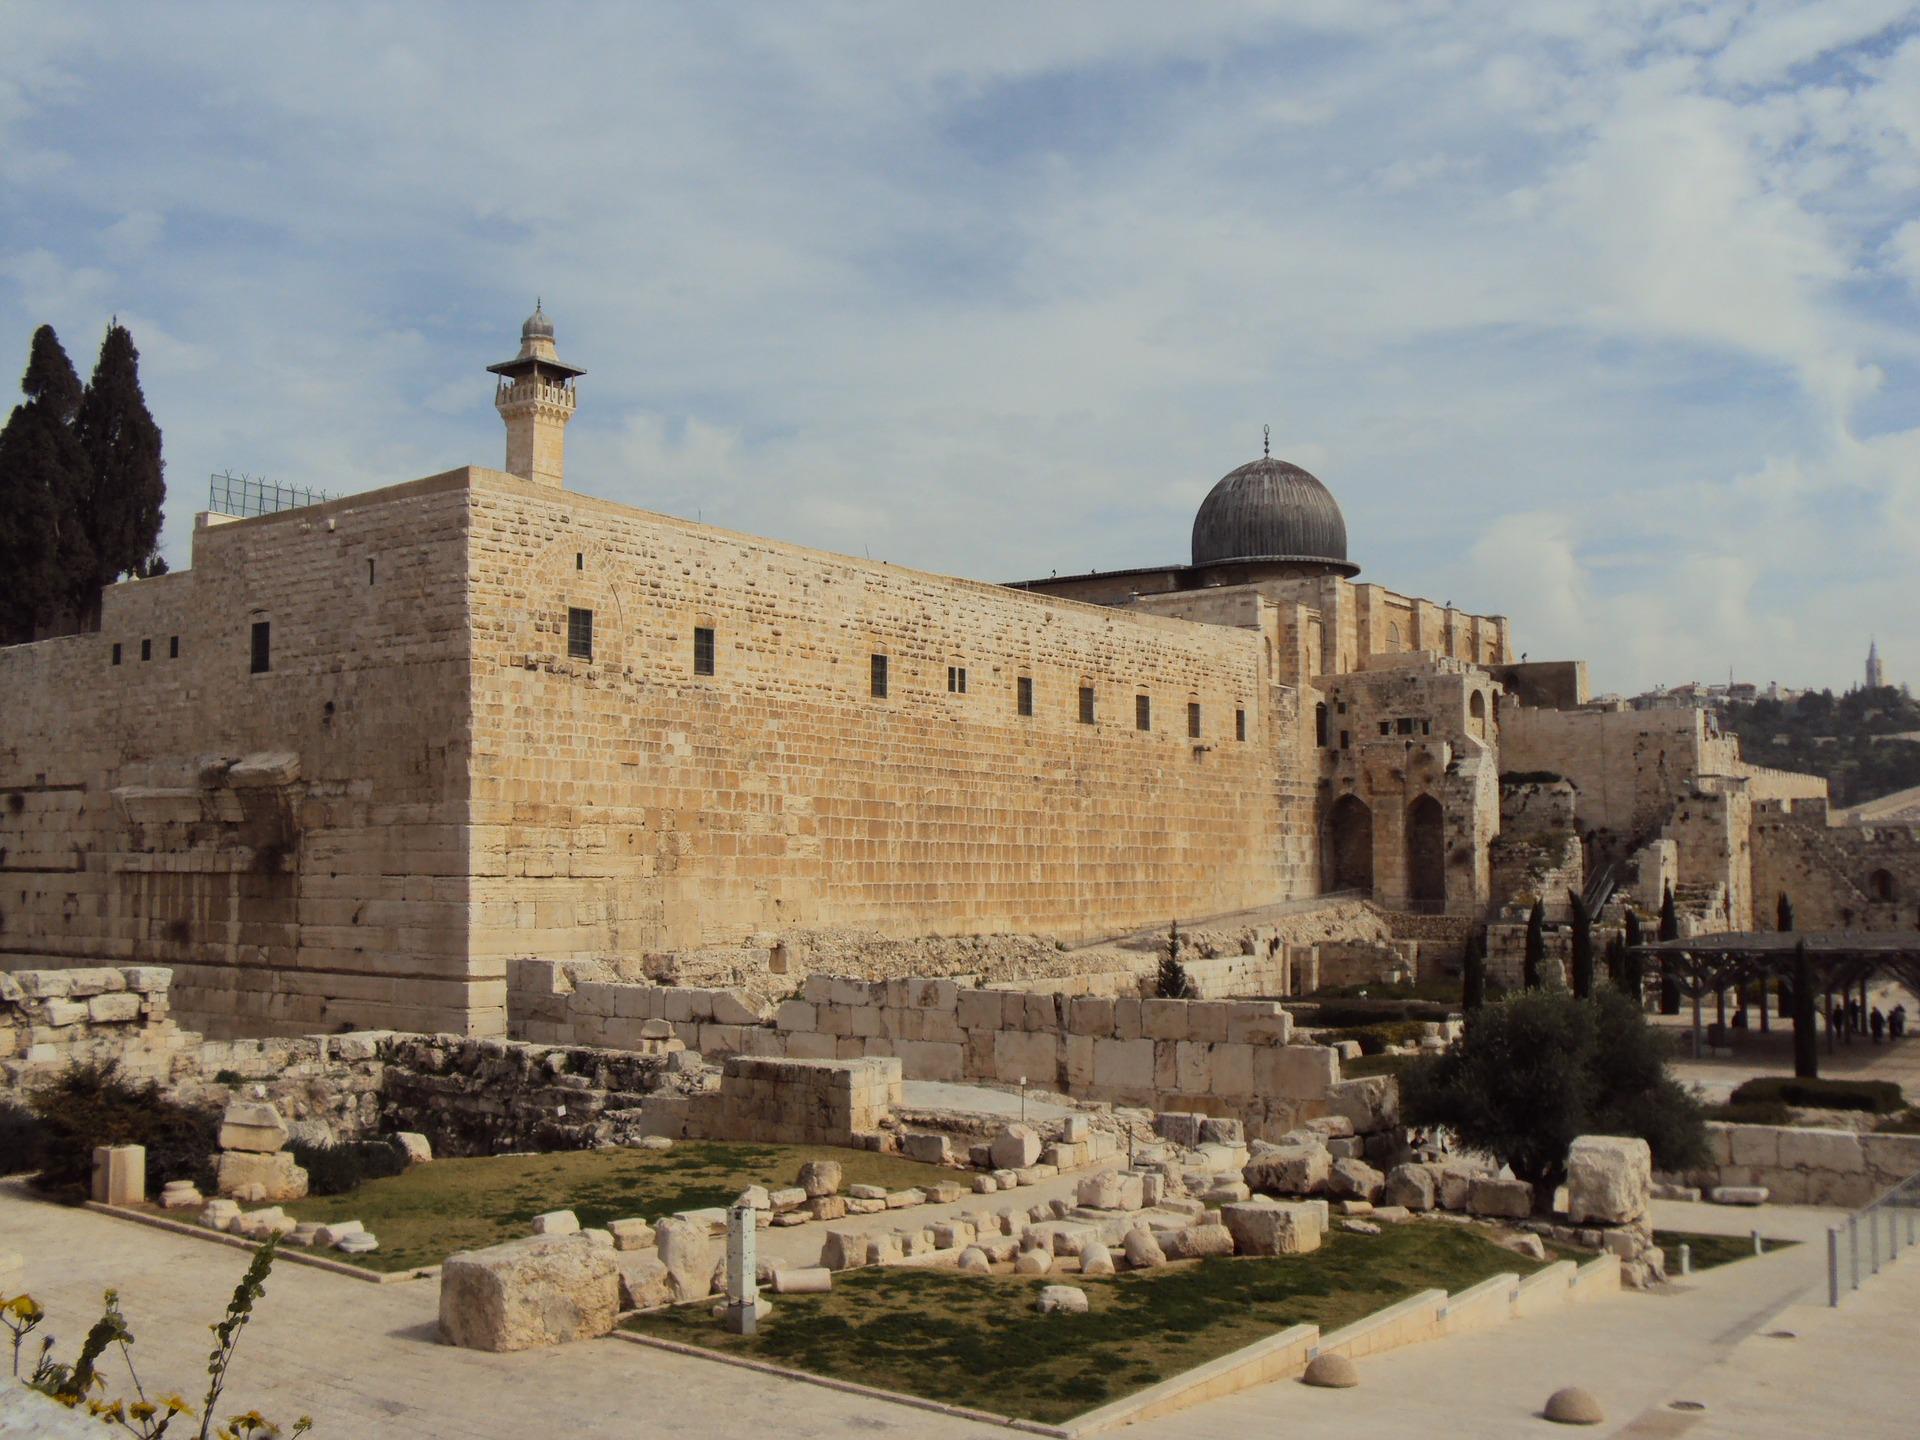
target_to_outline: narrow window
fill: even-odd
[[[1201,731],[1201,705],[1197,702],[1189,702],[1187,709],[1187,725],[1189,738],[1199,738]]]
[[[1095,689],[1091,686],[1082,686],[1079,690],[1079,722],[1085,724],[1095,724]]]
[[[693,665],[695,675],[711,676],[715,674],[715,630],[709,627],[695,627],[693,634]]]
[[[884,654],[873,654],[870,663],[870,694],[872,698],[887,698],[889,691],[888,656]]]
[[[267,673],[270,669],[270,621],[262,621],[252,622],[251,636],[250,674]]]
[[[1379,734],[1385,737],[1391,733],[1391,721],[1381,721],[1379,724]]]
[[[1350,732],[1343,729],[1340,733],[1340,749],[1345,750],[1350,749]]]
[[[1320,748],[1327,748],[1329,744],[1329,713],[1325,702],[1316,704],[1315,715],[1315,744]],[[1243,717],[1244,711],[1238,713]],[[1239,737],[1244,739],[1244,733]]]
[[[375,584],[375,572],[376,568],[374,558],[370,557],[367,560],[367,582],[370,587]]]
[[[1016,681],[1016,697],[1017,713],[1024,717],[1030,717],[1034,714],[1033,681],[1031,677],[1021,676]]]
[[[179,638],[176,634],[175,636],[170,637],[169,648],[169,659],[178,659],[180,650]]]
[[[122,663],[122,648],[121,644],[116,642],[111,647],[111,665],[118,666]]]
[[[1247,739],[1246,713],[1243,707],[1235,711],[1235,720],[1236,740],[1243,742]]]
[[[584,556],[583,552],[576,552],[576,571],[584,571]]]
[[[593,610],[584,608],[568,608],[568,631],[567,640],[569,657],[591,660],[593,655]]]
[[[150,661],[152,657],[152,643],[150,638],[144,638],[141,642],[141,660],[144,662]]]
[[[1151,706],[1150,697],[1146,695],[1136,695],[1136,730],[1147,731],[1151,729]]]
[[[947,670],[947,688],[950,693],[963,694],[967,692],[967,671],[965,667],[949,666]]]

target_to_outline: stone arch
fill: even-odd
[[[1873,871],[1868,878],[1868,894],[1876,902],[1891,903],[1897,900],[1897,887],[1894,876],[1888,870],[1881,868]]]
[[[1408,806],[1405,830],[1407,883],[1410,908],[1423,913],[1444,912],[1446,897],[1444,812],[1439,802],[1431,795],[1421,795]]]
[[[1485,693],[1477,689],[1471,693],[1469,701],[1469,731],[1477,738],[1486,739],[1488,732],[1488,710]]]
[[[1347,794],[1335,801],[1328,811],[1323,838],[1323,890],[1357,889],[1371,895],[1374,882],[1373,855],[1373,820],[1369,807],[1355,795]]]

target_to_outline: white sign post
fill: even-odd
[[[726,1327],[730,1333],[749,1336],[756,1334],[759,1302],[757,1279],[757,1215],[753,1206],[742,1199],[730,1207],[727,1249],[727,1290]]]

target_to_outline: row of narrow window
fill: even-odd
[[[140,658],[143,662],[153,660],[153,640],[143,638],[140,642]],[[123,664],[123,645],[119,642],[114,642],[111,647],[111,664],[117,666]],[[178,659],[180,652],[180,641],[177,635],[168,638],[168,659]]]
[[[592,661],[594,611],[575,607],[568,610],[568,657]],[[693,628],[693,673],[710,676],[715,673],[715,630],[710,627]],[[869,688],[871,698],[886,699],[890,690],[890,657],[882,652],[870,655]],[[1016,677],[1016,713],[1026,718],[1035,714],[1034,683],[1031,676]],[[1079,721],[1086,724],[1096,724],[1096,688],[1082,685],[1079,691]],[[1142,693],[1135,696],[1135,720],[1137,730],[1151,731],[1151,697]],[[966,695],[969,689],[967,667],[948,666],[947,692]],[[1202,732],[1202,708],[1197,701],[1187,705],[1188,737],[1199,738]],[[1235,740],[1246,740],[1246,713],[1242,707],[1235,711]]]

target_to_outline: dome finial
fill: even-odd
[[[1263,425],[1263,458],[1270,458],[1270,425]]]

